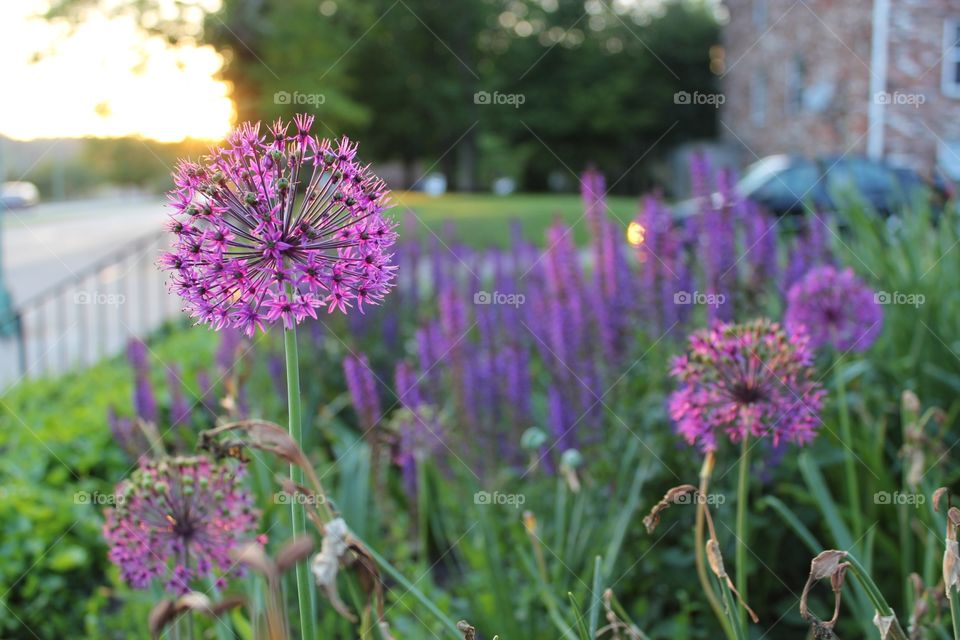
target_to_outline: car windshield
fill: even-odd
[[[764,158],[754,163],[747,168],[743,176],[737,184],[736,189],[737,193],[743,196],[747,196],[755,192],[771,179],[774,175],[785,170],[790,165],[790,161],[789,157],[782,155],[777,155]]]

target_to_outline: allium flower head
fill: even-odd
[[[169,227],[175,236],[173,250],[161,256],[161,267],[172,272],[171,287],[182,297],[193,317],[216,328],[235,327],[250,335],[266,324],[282,321],[288,329],[308,316],[315,317],[318,306],[344,312],[354,304],[362,311],[364,304],[377,304],[390,288],[395,269],[388,251],[396,238],[394,224],[382,215],[387,205],[388,189],[382,181],[356,160],[357,145],[344,138],[335,144],[310,135],[313,116],[299,115],[294,118],[294,130],[279,120],[263,135],[258,124],[244,123],[231,134],[224,147],[216,148],[199,164],[182,160],[173,176],[176,187],[169,195],[173,210]]]
[[[252,506],[252,496],[239,483],[245,468],[226,462],[217,463],[201,456],[148,460],[144,458],[132,476],[118,485],[115,494],[116,506],[107,510],[104,535],[109,547],[109,557],[120,569],[122,578],[134,588],[147,588],[153,578],[165,579],[167,591],[181,594],[190,591],[190,582],[214,575],[221,583],[234,566],[229,553],[243,539],[252,538],[259,516]]]
[[[679,432],[689,444],[697,444],[705,451],[717,449],[717,433],[723,431],[736,443],[746,434],[756,438],[770,435],[775,446],[783,441],[802,445],[814,438],[824,393],[822,387],[812,377],[811,356],[806,336],[800,334],[789,336],[778,324],[764,319],[742,324],[717,324],[712,329],[698,331],[690,335],[690,351],[675,360],[671,373],[683,385],[669,398],[669,412]]]
[[[809,335],[811,348],[816,349],[828,344],[840,351],[864,351],[874,342],[882,328],[882,310],[875,298],[874,291],[859,279],[849,267],[841,271],[827,265],[812,269],[789,289],[784,323],[790,333],[804,331]]]

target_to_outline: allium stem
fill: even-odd
[[[695,520],[695,557],[697,574],[706,597],[726,635],[733,640],[736,636],[730,625],[730,621],[725,612],[725,608],[714,590],[707,570],[705,558],[705,511],[707,507],[705,500],[697,504]],[[709,483],[712,475],[715,462],[715,453],[711,451],[706,454],[700,473],[699,496],[705,497],[709,489]]]
[[[294,325],[284,331],[289,422],[289,432],[292,439],[303,450],[299,363],[296,326]],[[304,562],[296,564],[297,593],[300,618],[301,637],[305,640],[316,640],[317,634],[314,626],[316,618],[312,604],[310,578],[308,569]],[[306,535],[304,506],[293,500],[291,505],[292,535],[296,539]],[[290,465],[290,478],[296,485],[302,485],[303,481],[302,469],[295,465]]]
[[[854,538],[859,539],[863,531],[859,484],[851,430],[850,419],[842,370],[842,356],[836,362],[836,372],[835,376],[839,417],[842,443],[846,449],[844,457],[844,463],[848,496],[852,518],[852,526]]]
[[[737,503],[736,534],[737,538],[735,575],[736,579],[736,588],[745,603],[748,598],[747,585],[746,554],[748,543],[747,506],[749,490],[749,429],[744,429],[739,464],[738,495]],[[739,617],[741,633],[746,637],[747,615],[745,608],[739,607]]]

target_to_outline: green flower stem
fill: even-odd
[[[960,593],[955,588],[951,588],[947,593],[950,606],[953,634],[954,640],[960,640],[960,603],[958,603],[958,597],[960,597]]]
[[[847,404],[845,386],[841,370],[842,358],[837,361],[837,372],[835,376],[841,435],[842,441],[846,449],[844,459],[847,490],[852,517],[852,525],[854,539],[859,539],[863,532],[862,515],[859,483],[857,474],[853,440],[851,430],[849,410]]]
[[[284,330],[289,421],[289,431],[291,438],[303,450],[299,362],[296,327]],[[311,583],[308,569],[304,561],[296,564],[296,580],[301,636],[305,640],[316,640],[317,636],[315,627],[316,619],[311,592]],[[306,535],[304,506],[293,500],[291,506],[292,530],[293,538],[297,539]],[[297,465],[290,465],[290,479],[300,486],[303,482],[303,472]]]
[[[886,601],[881,592],[866,570],[853,554],[847,553],[843,559],[850,564],[850,570],[864,587],[868,598],[875,608],[878,615],[882,617],[894,616],[889,635],[890,640],[909,640],[896,618],[893,610]]]
[[[736,548],[735,585],[743,602],[748,602],[746,560],[746,554],[748,543],[747,504],[749,496],[749,433],[745,430],[742,442],[739,464],[738,492],[736,522],[736,528],[737,544]],[[739,625],[733,625],[741,630],[738,632],[746,637],[747,621],[747,613],[745,607],[738,607],[739,616]],[[700,498],[705,499],[705,495]]]
[[[399,571],[369,545],[354,534],[352,535],[359,541],[370,555],[384,571],[400,584],[403,589],[421,603],[450,633],[453,639],[462,640],[463,635],[457,628],[456,623],[449,618],[424,594]]]
[[[726,617],[732,630],[734,640],[747,640],[747,635],[740,618],[744,611],[743,607],[739,606],[730,589],[728,583],[724,580],[718,580],[720,587]]]

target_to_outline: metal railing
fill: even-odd
[[[129,338],[146,336],[179,310],[179,305],[166,290],[165,277],[155,266],[159,252],[165,247],[170,234],[158,231],[134,240],[45,290],[15,305],[13,315],[0,320],[0,333],[11,337],[0,339],[0,349],[3,365],[0,369],[0,388],[6,388],[25,378],[60,374],[93,365],[104,358],[122,352]]]

